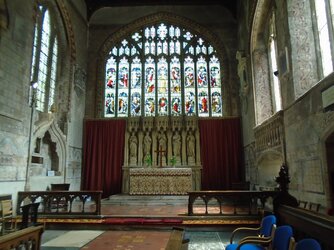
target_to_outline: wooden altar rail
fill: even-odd
[[[20,230],[16,231],[0,237],[0,250],[18,250],[25,249],[38,250],[40,249],[41,241],[41,236],[43,232],[44,231],[43,226],[33,226]]]
[[[258,201],[260,201],[260,209],[263,210],[265,206],[266,200],[270,197],[274,198],[278,193],[278,191],[251,191],[231,190],[226,191],[196,191],[188,192],[189,197],[188,200],[188,215],[240,215],[240,214],[244,215],[246,211],[238,212],[238,208],[247,208],[246,213],[250,215],[253,214],[258,213]],[[195,201],[200,203],[204,201],[205,209],[205,213],[194,213]],[[219,213],[209,213],[209,203],[215,205],[213,202],[217,202],[219,207]],[[223,208],[225,206],[233,208],[233,213],[225,212]],[[254,211],[254,206],[256,208]]]
[[[284,224],[288,224],[292,226],[294,233],[294,237],[297,241],[303,238],[309,238],[309,237],[317,239],[321,244],[323,250],[334,250],[334,216],[329,216],[302,208],[297,208],[281,205],[277,210],[280,225]]]
[[[40,204],[38,212],[38,215],[61,215],[101,215],[101,201],[102,191],[33,191],[31,192],[18,192],[17,209],[17,214],[20,215],[21,211],[20,207],[25,204],[39,202]]]

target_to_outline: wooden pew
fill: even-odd
[[[184,239],[184,229],[180,228],[174,227],[167,244],[167,246],[165,250],[184,250],[188,249],[188,247],[189,239]]]
[[[25,249],[38,250],[40,249],[41,241],[41,236],[44,230],[43,226],[32,226],[34,227],[30,227],[20,230],[14,232],[0,237],[0,250],[11,250],[16,249],[14,250]]]
[[[294,236],[297,241],[303,238],[315,238],[322,245],[322,249],[327,250],[334,250],[333,231],[334,233],[334,218],[308,209],[298,208],[282,205],[277,210],[278,214],[279,224],[288,224],[292,226],[294,231]]]

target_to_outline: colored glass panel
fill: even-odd
[[[218,58],[217,59],[214,55],[210,60],[209,64],[210,70],[210,83],[211,87],[220,87],[221,85],[220,68],[220,64]]]
[[[171,61],[170,77],[171,89],[172,93],[181,93],[181,72],[180,63],[178,58],[174,57]]]
[[[156,82],[155,73],[156,75],[155,68],[155,64],[154,60],[150,57],[146,60],[145,67],[145,116],[154,116],[155,114],[155,91],[156,85],[155,87]]]
[[[122,58],[119,64],[118,79],[118,83],[119,83],[118,87],[121,88],[128,88],[129,78],[129,64],[127,59],[126,58]]]
[[[220,64],[213,47],[197,35],[169,24],[160,23],[134,32],[129,38],[124,39],[109,52],[110,57],[106,63],[105,98],[105,117],[141,116],[170,115],[197,115],[201,117],[222,115],[221,81]],[[210,58],[206,58],[206,54],[210,54]],[[146,59],[141,61],[142,55]]]
[[[147,99],[146,97],[145,106],[145,116],[154,116],[155,112],[155,99],[152,97],[148,97]]]
[[[189,90],[187,89],[185,92],[185,111],[186,115],[190,115],[188,116],[195,115],[196,113],[196,106],[195,93],[193,89]]]
[[[141,96],[139,92],[134,92],[133,94],[132,92],[131,99],[131,116],[139,116],[141,115],[140,110],[141,112]]]
[[[163,57],[159,59],[158,64],[157,74],[158,78],[158,114],[161,115],[167,115],[168,113],[168,94],[169,90],[168,83],[168,65],[166,59]]]
[[[211,105],[211,109],[212,115],[213,117],[222,116],[222,108],[223,102],[222,104],[221,90],[219,88],[212,90]]]
[[[131,65],[131,87],[132,89],[136,89],[141,88],[142,76],[141,65],[142,67],[140,60],[136,57]]]
[[[199,88],[203,87],[207,87],[208,86],[207,69],[207,64],[204,58],[202,57],[200,57],[197,63],[197,84]]]
[[[128,93],[126,92],[120,91],[118,97],[118,117],[126,117],[128,112]]]
[[[106,90],[105,101],[105,116],[108,117],[115,117],[115,97],[114,90],[108,89]]]
[[[107,60],[106,69],[106,89],[113,88],[115,87],[116,79],[116,68],[117,66],[114,58],[112,57]]]
[[[209,100],[208,91],[206,90],[200,90],[198,94],[198,110],[199,116],[208,116],[209,114]]]
[[[193,59],[189,57],[187,57],[184,64],[184,83],[186,88],[189,87],[194,87],[195,82],[194,75],[194,66]]]

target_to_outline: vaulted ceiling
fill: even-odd
[[[219,5],[224,7],[231,12],[234,17],[236,17],[236,13],[237,5],[238,0],[85,0],[87,7],[87,16],[89,20],[95,11],[101,8],[105,7],[109,7],[124,6],[122,7],[131,6],[147,6],[168,5],[201,5],[205,6],[212,5]]]

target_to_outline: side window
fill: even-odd
[[[277,50],[275,20],[275,16],[273,13],[270,20],[269,33],[269,44],[268,48],[269,50],[268,52],[270,68],[270,86],[272,103],[273,109],[273,113],[275,113],[281,110],[282,108],[281,97],[280,84],[278,76],[277,57]]]
[[[333,26],[334,4],[334,0],[314,0],[314,9],[316,20],[315,19],[316,26],[315,31],[316,29],[316,40],[318,41],[317,45],[321,60],[320,63],[321,64],[320,69],[320,76],[321,78],[325,77],[330,74],[333,70],[333,57],[334,53],[333,42]]]
[[[38,13],[36,19],[34,34],[33,54],[32,59],[31,78],[31,82],[35,82],[38,84],[37,89],[36,109],[42,112],[50,112],[51,106],[54,102],[57,72],[58,48],[58,39],[56,31],[56,26],[49,10],[46,6],[40,5],[38,8]]]

